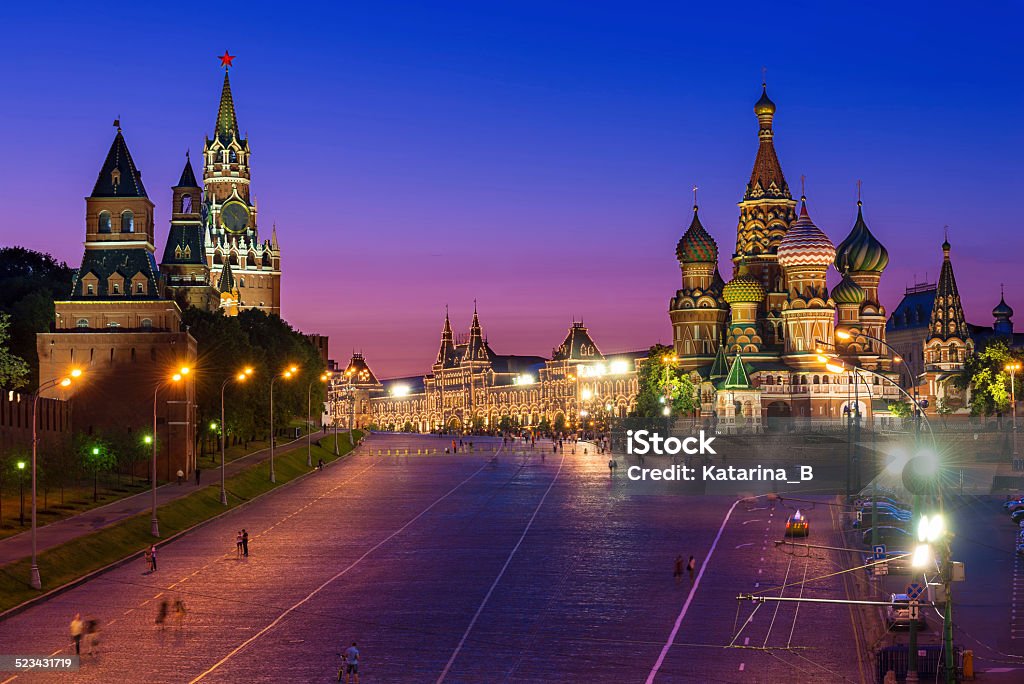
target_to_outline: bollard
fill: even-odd
[[[963,652],[963,674],[966,679],[973,680],[974,676],[973,650],[968,649]]]

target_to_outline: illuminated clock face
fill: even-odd
[[[249,227],[250,219],[250,213],[248,208],[242,201],[234,200],[227,203],[221,208],[220,217],[221,226],[230,233],[242,233]]]

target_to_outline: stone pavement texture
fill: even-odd
[[[783,595],[842,598],[842,582],[809,580],[836,571],[836,560],[826,553],[787,555],[773,549],[789,510],[759,502],[735,504],[733,496],[681,496],[666,484],[637,490],[622,473],[610,478],[605,455],[552,454],[547,441],[530,450],[517,445],[497,455],[478,452],[416,456],[416,449],[444,446],[438,437],[374,434],[350,457],[211,523],[162,548],[157,573],[145,574],[142,561],[114,570],[0,623],[0,652],[11,654],[69,653],[68,623],[76,611],[101,622],[102,640],[99,654],[85,657],[79,674],[0,675],[0,682],[328,682],[336,678],[340,652],[354,640],[362,651],[361,682],[779,682],[863,682],[850,612],[842,606],[767,604],[759,608],[735,602],[736,593],[784,585]],[[813,541],[832,539],[830,512],[823,506],[809,510]],[[671,572],[676,554],[697,556],[699,573],[676,584]],[[159,603],[180,599],[188,606],[186,618],[155,625]],[[243,526],[251,534],[250,557],[236,558],[234,536]],[[412,449],[413,455],[386,455],[388,449]]]
[[[139,493],[41,527],[37,528],[37,548],[39,553],[78,537],[88,534],[144,512],[151,511],[152,493],[148,489]],[[190,494],[200,489],[211,486],[220,487],[220,468],[202,470],[201,483],[197,487],[193,476],[180,485],[174,482],[157,487],[157,506]],[[31,541],[30,532],[26,531],[0,541],[0,566],[28,557],[31,553]],[[270,453],[268,448],[245,455],[225,464],[225,473],[227,478],[245,469],[268,460]],[[296,440],[275,444],[275,457],[299,448],[306,448],[306,436]],[[325,433],[312,433],[313,443]]]

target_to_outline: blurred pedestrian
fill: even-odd
[[[150,571],[155,573],[157,569],[157,549],[154,543],[150,547],[149,551]]]
[[[177,484],[180,485],[183,483],[183,478],[184,480],[185,473],[179,468],[176,474],[177,476]]]
[[[155,624],[162,630],[164,626],[168,615],[169,608],[167,599],[163,599],[159,605],[155,620]]]
[[[184,601],[180,598],[176,598],[174,605],[174,611],[177,625],[180,629],[184,621],[187,614],[187,610]]]
[[[609,459],[608,464],[610,475],[610,477],[614,475],[615,463],[613,459]]]
[[[197,486],[201,485],[200,484],[201,478],[201,470],[199,466],[197,464],[195,471],[195,481]]]
[[[81,642],[84,630],[84,624],[81,618],[80,614],[76,613],[70,624],[70,633],[74,646],[76,655],[80,655],[81,647]]]
[[[151,552],[149,548],[147,548],[144,553],[144,557],[147,569],[147,573],[152,572],[152,563]]]
[[[690,579],[692,582],[694,579],[694,574],[696,566],[696,562],[694,556],[691,555],[687,564],[687,568]]]
[[[242,532],[238,531],[236,534],[236,557],[241,557],[242,555],[243,544],[242,543]]]
[[[681,583],[682,579],[684,562],[682,555],[677,555],[674,563],[674,567],[673,576],[677,585]]]
[[[243,556],[248,557],[249,553],[248,545],[249,537],[248,533],[243,527],[242,534],[242,546]]]
[[[99,620],[91,619],[86,622],[85,630],[88,649],[88,655],[92,655],[98,651],[99,643]]]

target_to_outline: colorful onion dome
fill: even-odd
[[[762,83],[763,91],[761,96],[755,104],[754,107],[754,113],[759,116],[767,114],[768,115],[773,115],[776,110],[776,106],[772,100],[767,96],[766,87],[766,83]]]
[[[718,249],[715,241],[701,224],[698,215],[698,207],[694,205],[692,222],[678,243],[676,251],[678,261],[682,263],[703,262],[716,263],[718,258]]]
[[[746,263],[741,263],[737,276],[723,287],[722,296],[725,301],[730,304],[737,303],[756,303],[762,301],[766,295],[766,291],[763,285],[754,277],[750,275]]]
[[[862,204],[858,200],[858,215],[854,226],[850,233],[838,246],[835,261],[836,268],[840,270],[847,269],[853,272],[870,272],[881,273],[887,266],[889,259],[887,250],[870,231],[863,218],[862,211]]]
[[[1003,295],[1001,295],[1000,301],[992,311],[993,318],[1011,318],[1014,313],[1013,309],[1006,303]]]
[[[831,298],[838,304],[853,304],[860,305],[866,300],[867,296],[866,290],[858,284],[846,273],[843,278],[833,289],[831,293]]]
[[[801,209],[797,219],[788,230],[777,248],[778,261],[784,268],[794,266],[816,266],[827,267],[835,261],[836,249],[826,235],[811,221],[806,208],[806,198],[801,198]]]

